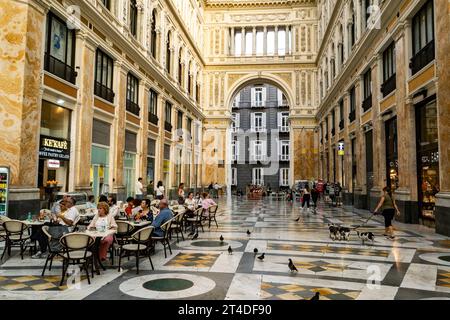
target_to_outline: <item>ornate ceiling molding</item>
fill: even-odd
[[[274,7],[282,7],[298,5],[316,5],[316,0],[204,0],[205,6],[207,8],[251,8]]]

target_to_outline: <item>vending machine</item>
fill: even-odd
[[[8,194],[9,188],[10,172],[9,167],[0,167],[0,216],[7,216],[8,214]]]

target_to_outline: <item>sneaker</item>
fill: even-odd
[[[32,259],[40,259],[45,255],[40,251],[38,251],[34,256],[33,254]]]

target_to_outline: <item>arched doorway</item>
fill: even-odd
[[[293,183],[293,168],[291,160],[292,140],[289,121],[290,111],[289,96],[283,88],[275,82],[270,80],[253,79],[237,86],[229,101],[233,120],[231,125],[230,144],[230,159],[228,184],[233,194],[240,193],[246,194],[250,185],[258,185],[266,191],[275,192],[279,190],[288,189]]]

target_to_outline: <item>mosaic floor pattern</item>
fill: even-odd
[[[355,231],[351,232],[349,241],[332,241],[327,228],[331,222],[351,227],[360,225],[368,219],[371,213],[347,208],[334,208],[321,203],[316,213],[299,210],[299,203],[269,200],[255,201],[233,198],[219,200],[219,209],[217,215],[219,226],[204,227],[205,232],[200,232],[198,239],[192,240],[185,233],[185,241],[178,242],[175,236],[171,244],[172,253],[165,258],[163,248],[159,243],[152,258],[155,270],[151,268],[148,259],[140,259],[140,274],[136,274],[135,258],[123,259],[121,272],[118,272],[117,261],[106,263],[106,269],[88,285],[84,275],[78,278],[82,285],[76,290],[70,290],[73,283],[59,287],[62,262],[55,260],[52,270],[40,277],[45,260],[31,258],[27,253],[22,261],[14,248],[11,256],[0,262],[0,299],[106,299],[110,300],[161,299],[264,300],[295,300],[310,299],[319,291],[321,300],[339,300],[450,299],[450,239],[436,234],[431,229],[394,222],[397,236],[394,241],[383,237],[384,225],[380,217],[371,220],[359,229],[374,232],[375,242],[362,244]],[[298,272],[291,273],[288,266],[289,258],[296,265]],[[263,261],[257,259],[263,252],[266,256]],[[5,244],[0,241],[0,252]]]

